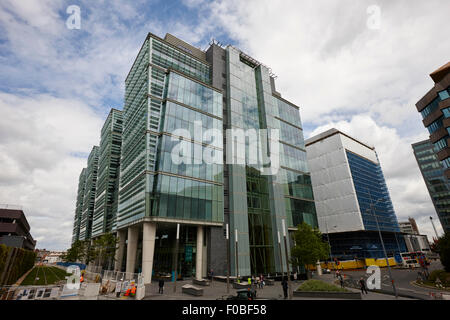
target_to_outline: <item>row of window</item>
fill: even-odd
[[[154,39],[152,41],[152,62],[164,68],[168,68],[170,67],[185,73],[206,83],[210,83],[210,79],[209,66],[200,62],[193,58],[158,41]]]
[[[166,107],[163,131],[170,133],[177,133],[177,136],[181,136],[198,142],[210,144],[218,148],[222,148],[223,142],[220,136],[216,137],[205,132],[210,129],[217,129],[222,134],[222,120],[217,119],[173,103],[167,102]],[[178,129],[185,129],[185,133]]]
[[[307,160],[305,151],[294,148],[284,144],[280,143],[279,145],[280,149],[280,165],[286,167],[299,171],[308,172]]]
[[[222,117],[222,94],[214,90],[182,76],[176,73],[172,72],[169,78],[169,86],[167,96],[167,98],[172,99],[206,112],[214,115],[218,117]]]

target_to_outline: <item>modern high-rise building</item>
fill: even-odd
[[[97,177],[98,165],[98,146],[94,146],[88,158],[86,172],[84,193],[82,207],[82,213],[81,217],[80,224],[79,240],[85,241],[86,240],[90,240],[92,235],[92,224],[95,202],[95,197]]]
[[[445,174],[445,168],[435,152],[436,148],[429,139],[412,144],[413,151],[416,159],[429,193],[439,219],[445,232],[450,232],[450,182]]]
[[[92,227],[92,238],[114,231],[116,226],[116,219],[118,204],[118,192],[120,165],[122,134],[123,119],[122,118],[122,111],[112,108],[107,118],[101,131],[101,140],[99,149],[98,170],[98,176],[96,184],[95,204]]]
[[[327,235],[331,245],[332,258],[348,259],[357,258],[380,258],[384,256],[378,230],[380,230],[388,256],[392,256],[406,250],[404,239],[400,232],[399,226],[385,181],[375,148],[364,143],[336,129],[331,129],[306,140],[306,147],[320,230]]]
[[[83,168],[79,176],[79,181],[77,195],[76,206],[75,210],[74,223],[72,239],[72,244],[80,239],[80,228],[83,209],[83,203],[85,186],[86,178],[86,168]]]
[[[431,142],[435,147],[435,151],[439,161],[441,161],[445,170],[445,176],[450,179],[450,145],[449,143],[450,135],[450,67],[450,62],[449,62],[432,73],[430,75],[435,84],[416,104],[416,108],[421,114],[423,118],[423,123],[429,132]]]
[[[280,254],[285,262],[283,242],[279,251],[278,233],[283,234],[283,221],[286,232],[293,231],[298,224],[304,221],[317,227],[317,221],[299,111],[298,107],[282,98],[275,88],[274,77],[269,68],[232,46],[225,47],[213,42],[205,52],[169,34],[164,39],[149,33],[125,81],[125,89],[117,230],[119,245],[116,255],[116,269],[143,273],[145,283],[149,283],[154,273],[174,273],[174,256],[178,255],[176,269],[179,275],[203,277],[211,270],[216,274],[226,275],[227,247],[225,231],[228,224],[230,242],[231,274],[245,276],[252,274],[279,272],[287,267],[280,265]],[[179,250],[175,252],[177,237]]]

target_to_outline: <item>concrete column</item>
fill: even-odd
[[[203,255],[203,226],[198,226],[197,229],[197,233],[196,254],[196,279],[201,281],[202,277],[202,271],[203,263],[202,259]]]
[[[117,271],[121,271],[122,264],[125,246],[126,238],[126,234],[127,230],[123,229],[117,231],[118,243],[118,248],[116,249],[115,256],[115,263],[114,270]]]
[[[137,250],[137,246],[139,235],[139,227],[137,226],[130,226],[132,227],[128,227],[128,236],[126,266],[126,272],[129,273],[134,273],[135,271],[136,258]]]
[[[156,229],[156,224],[152,222],[144,222],[143,227],[143,232],[142,267],[142,274],[144,278],[144,284],[150,284],[151,282],[152,271],[154,254],[155,243]]]

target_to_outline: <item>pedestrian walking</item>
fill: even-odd
[[[361,292],[363,295],[365,291],[365,294],[368,294],[368,291],[367,290],[365,281],[363,277],[361,277],[359,281]]]
[[[281,282],[282,286],[284,295],[284,299],[287,299],[288,297],[288,286],[287,277],[284,277],[282,283]]]
[[[339,274],[339,279],[341,287],[342,288],[344,288],[344,280],[341,274]]]
[[[163,294],[164,286],[164,281],[165,280],[161,279],[159,281],[159,294]]]

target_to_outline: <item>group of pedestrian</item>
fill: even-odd
[[[260,276],[256,276],[248,277],[247,281],[248,285],[249,285],[254,288],[263,289],[265,285],[264,277],[261,273]]]

